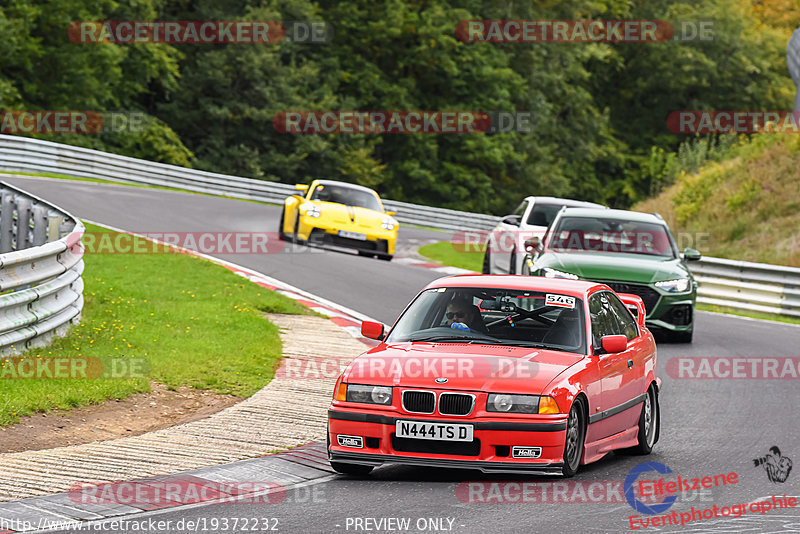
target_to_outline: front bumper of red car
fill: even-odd
[[[394,411],[359,411],[333,407],[329,411],[329,461],[375,466],[391,463],[441,467],[475,469],[491,473],[526,473],[562,475],[567,414],[518,417],[475,417],[469,418],[402,414]],[[473,441],[443,441],[430,439],[400,438],[395,434],[398,420],[422,423],[472,425]]]

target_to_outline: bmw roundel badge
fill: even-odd
[[[439,384],[443,384],[447,382],[448,380],[448,378],[442,377],[434,379],[436,380],[434,381]]]

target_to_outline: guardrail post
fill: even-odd
[[[47,221],[48,223],[47,233],[48,235],[48,241],[55,241],[61,238],[61,225],[63,222],[64,218],[58,215],[50,214]]]
[[[22,250],[31,246],[30,231],[31,210],[32,204],[30,199],[22,197],[17,200],[16,250]]]
[[[14,217],[15,205],[13,192],[3,191],[0,206],[0,254],[13,251],[12,247],[14,232]]]
[[[38,246],[48,242],[47,235],[47,215],[49,210],[45,206],[35,205],[32,210],[33,214],[33,246]]]

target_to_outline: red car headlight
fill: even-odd
[[[530,395],[493,394],[489,394],[487,401],[487,411],[509,413],[519,413],[534,414],[538,413],[539,396]]]
[[[368,403],[373,404],[388,405],[392,405],[392,388],[387,386],[379,386],[355,384],[349,384],[341,383],[337,391],[336,396],[336,400],[344,400],[348,402]]]
[[[487,401],[487,411],[491,412],[533,414],[557,414],[561,412],[554,398],[547,396],[523,395],[501,394],[489,394]]]

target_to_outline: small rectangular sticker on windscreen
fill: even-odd
[[[575,298],[570,296],[554,294],[546,294],[546,299],[545,306],[555,306],[567,308],[575,308]]]

